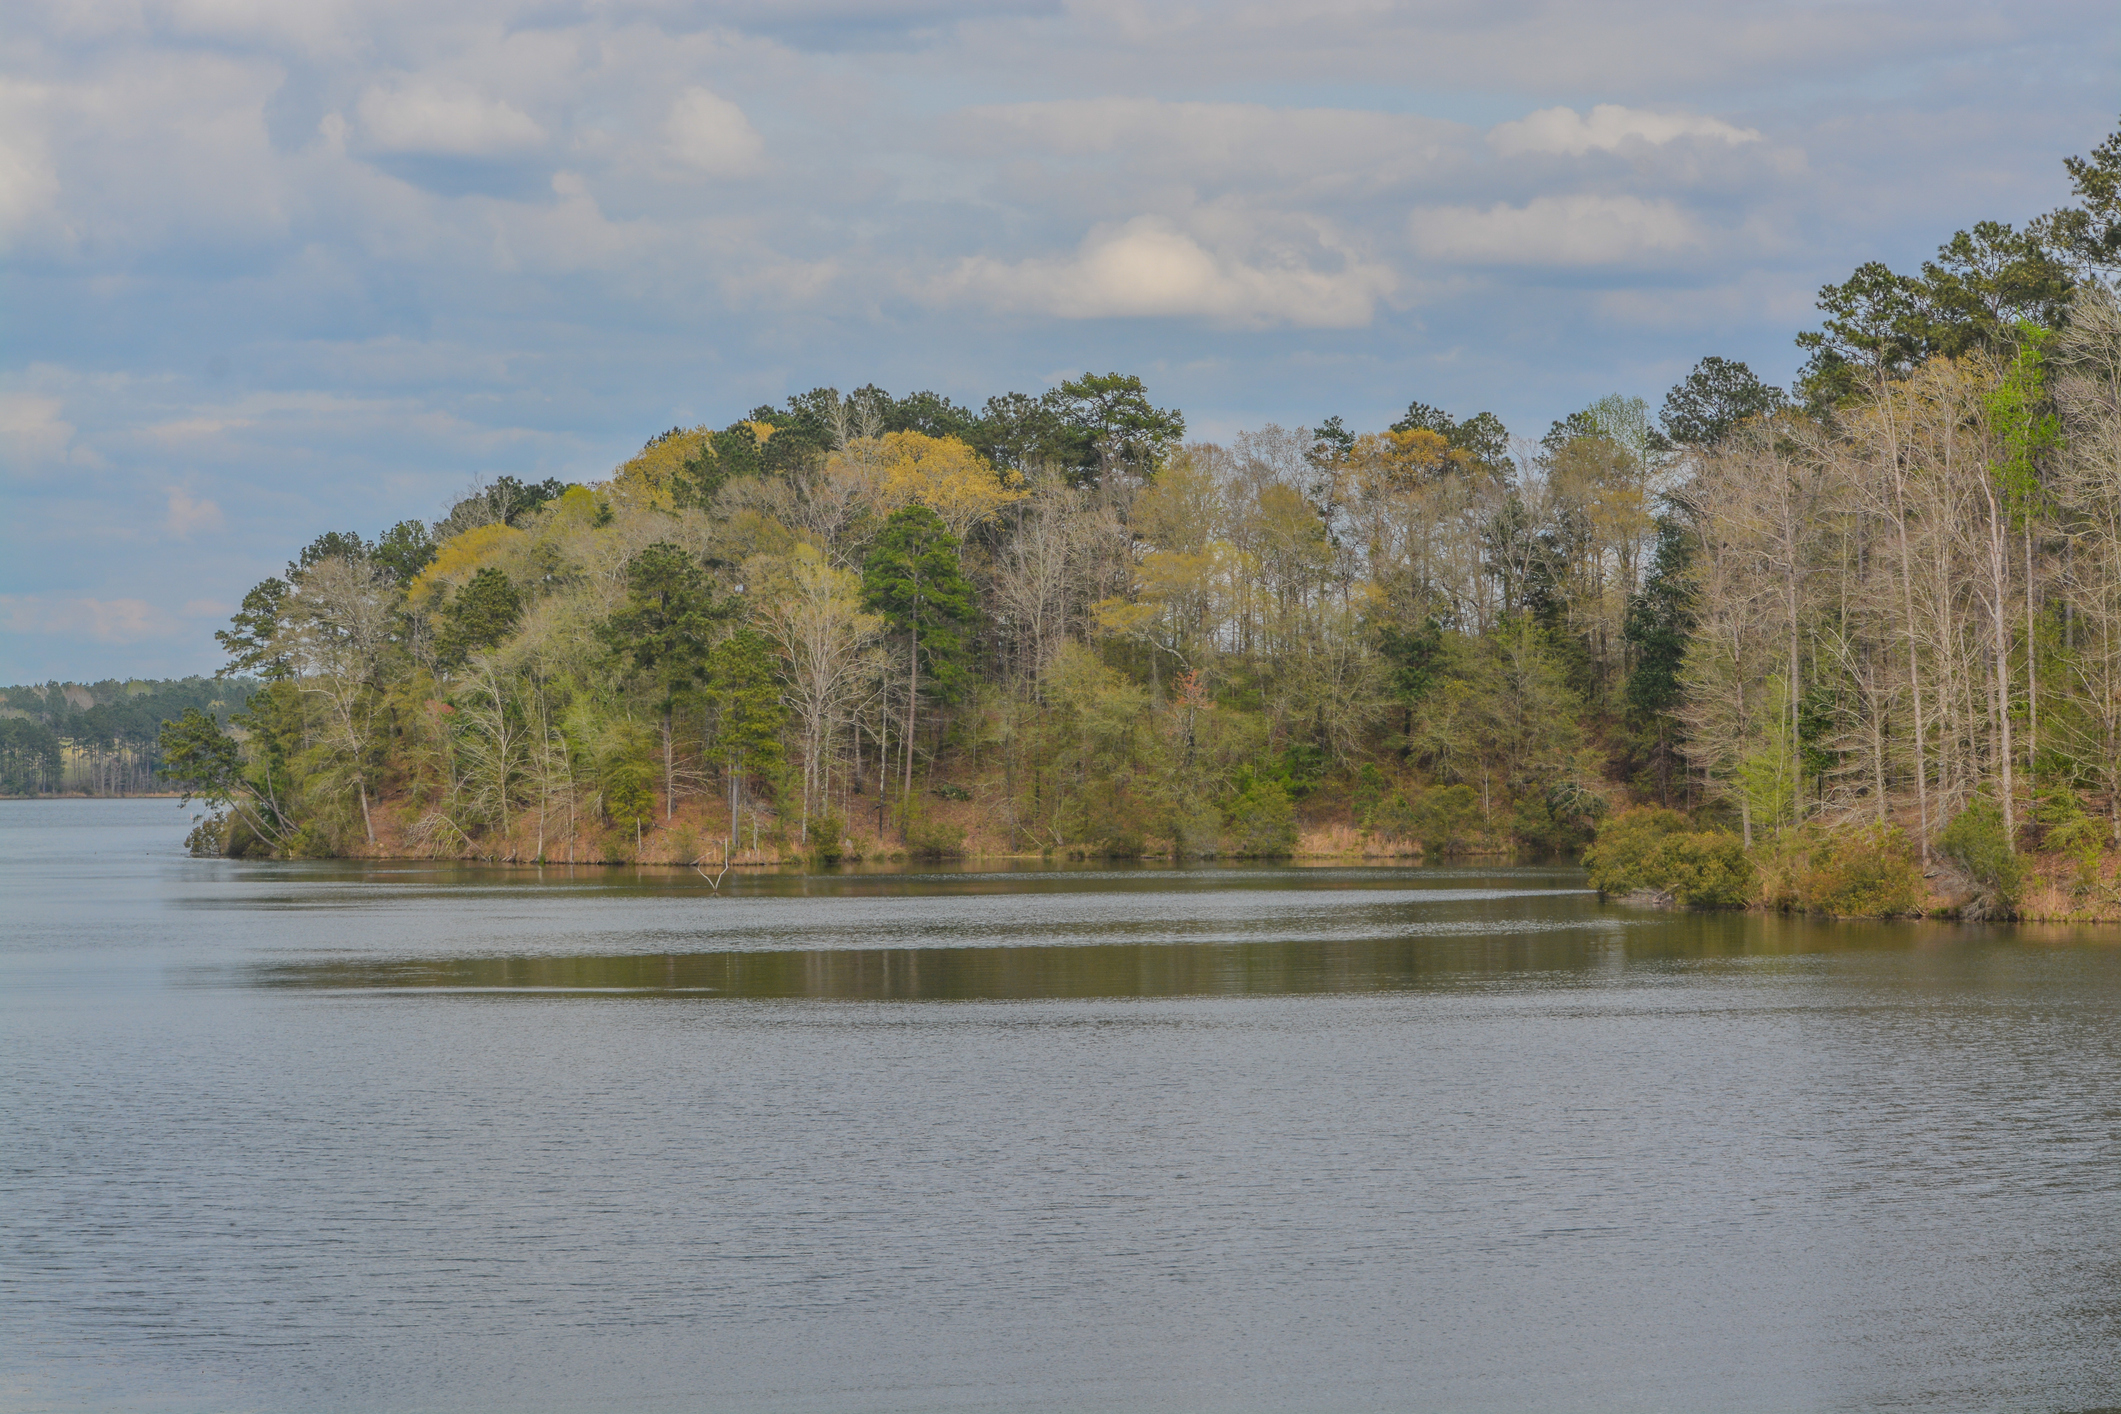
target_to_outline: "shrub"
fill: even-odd
[[[1945,827],[1936,840],[1938,851],[1964,873],[1975,888],[1975,899],[1962,909],[1962,915],[1971,918],[2007,918],[2014,914],[2023,880],[2022,863],[2014,851],[1996,801],[1982,797],[1974,801]]]
[[[837,814],[826,813],[813,818],[808,825],[810,845],[818,863],[825,865],[835,865],[845,857],[846,824]]]
[[[2062,855],[2073,864],[2072,891],[2080,896],[2091,893],[2101,882],[2101,865],[2109,831],[2106,823],[2085,813],[2074,792],[2065,787],[2056,787],[2045,793],[2037,808],[2037,817],[2045,827],[2042,848]]]
[[[1755,873],[1738,837],[1726,831],[1689,832],[1663,836],[1649,861],[1651,869],[1662,881],[1660,886],[1682,906],[1699,909],[1744,908],[1756,890]]]
[[[1122,831],[1107,838],[1103,845],[1103,856],[1113,859],[1139,859],[1145,851],[1145,841],[1140,834],[1129,831]]]
[[[1796,867],[1785,875],[1790,885],[1775,902],[1794,910],[1839,917],[1889,917],[1921,913],[1925,891],[1915,850],[1903,831],[1896,827],[1875,823],[1866,826],[1802,832],[1796,836],[1791,858]]]
[[[2100,883],[2102,853],[2108,833],[2106,823],[2080,812],[2048,829],[2046,841],[2049,848],[2061,852],[2074,866],[2073,890],[2080,895],[2088,893]]]
[[[1616,813],[1604,820],[1583,860],[1592,885],[1606,895],[1656,889],[1670,894],[1676,902],[1691,908],[1729,908],[1745,906],[1755,892],[1755,874],[1738,838],[1724,830],[1697,831],[1681,813],[1657,807],[1641,807]]]
[[[1181,857],[1215,857],[1219,851],[1222,828],[1222,813],[1205,797],[1195,794],[1180,796],[1168,824],[1175,851]]]
[[[198,818],[186,838],[185,845],[188,855],[197,858],[212,858],[226,854],[231,831],[230,822],[224,814],[217,811]]]
[[[1680,812],[1657,807],[1641,807],[1620,811],[1603,821],[1592,845],[1584,854],[1583,863],[1593,887],[1606,894],[1619,894],[1663,886],[1651,876],[1650,859],[1666,836],[1688,833],[1692,826]]]
[[[1293,852],[1297,837],[1293,803],[1287,790],[1276,780],[1255,778],[1244,785],[1227,809],[1228,832],[1225,842],[1229,853],[1239,857],[1283,857]]]
[[[1481,815],[1478,794],[1466,784],[1433,786],[1416,793],[1411,799],[1396,794],[1380,812],[1388,818],[1390,832],[1419,842],[1426,857],[1438,858],[1462,852]]]
[[[612,822],[628,830],[636,830],[652,821],[654,812],[653,783],[656,777],[655,766],[644,750],[626,749],[614,753],[601,763],[600,778],[605,813]]]
[[[909,821],[907,829],[907,850],[916,858],[929,861],[961,857],[964,853],[965,830],[921,817]]]
[[[1446,787],[1429,787],[1412,802],[1411,814],[1415,838],[1419,839],[1425,852],[1432,851],[1440,856],[1462,852],[1481,815],[1479,795],[1468,784],[1456,784]]]

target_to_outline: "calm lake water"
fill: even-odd
[[[247,1411],[1550,1410],[2088,1410],[2121,1406],[2121,936],[1661,915],[1600,903],[1569,868],[1076,870],[732,879],[716,897],[696,874],[188,861],[174,802],[0,803],[0,1408]]]

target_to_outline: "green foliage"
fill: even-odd
[[[964,853],[965,831],[961,828],[934,820],[917,804],[909,809],[904,820],[904,836],[908,853],[913,858],[931,861],[961,857]]]
[[[1838,917],[1889,917],[1921,914],[1925,890],[1915,846],[1897,826],[1876,823],[1832,828],[1815,825],[1781,832],[1755,850],[1764,903],[1779,910]]]
[[[599,640],[656,696],[658,709],[667,713],[674,701],[699,679],[706,666],[711,638],[725,611],[716,603],[703,565],[692,554],[669,542],[657,541],[630,557],[626,567],[627,596],[622,606],[596,630]]]
[[[653,744],[647,732],[637,730],[616,733],[597,765],[597,777],[606,818],[630,832],[652,823],[654,811],[653,784],[656,778],[656,767],[652,754]]]
[[[2052,338],[2050,331],[2026,323],[2018,332],[2021,342],[2003,376],[1985,397],[1987,408],[2005,453],[1996,467],[1996,478],[2008,501],[2014,520],[2021,528],[2037,509],[2043,494],[2036,462],[2061,441],[2060,419],[2049,400],[2046,385],[2045,348]]]
[[[1122,831],[1107,838],[1103,843],[1103,856],[1112,859],[1139,859],[1145,851],[1146,843],[1142,835],[1132,831]]]
[[[2109,838],[2109,824],[2086,813],[2072,790],[2065,787],[2050,787],[2038,804],[2037,817],[2044,828],[2043,848],[2063,855],[2072,865],[2072,891],[2080,896],[2088,894],[2100,885],[2104,850]]]
[[[1461,422],[1440,409],[1417,400],[1411,402],[1404,416],[1390,425],[1389,430],[1395,432],[1426,430],[1441,436],[1450,448],[1466,453],[1474,462],[1502,481],[1510,478],[1509,434],[1501,419],[1491,412],[1479,412]]]
[[[1461,784],[1429,787],[1409,795],[1397,791],[1381,799],[1365,818],[1366,827],[1390,836],[1419,842],[1425,858],[1443,858],[1462,853],[1481,822],[1481,801],[1471,786]]]
[[[1281,782],[1246,772],[1236,784],[1236,790],[1225,810],[1227,828],[1224,838],[1224,852],[1235,857],[1284,857],[1292,853],[1298,836],[1293,802]]]
[[[248,711],[232,719],[248,727],[256,744],[255,763],[246,763],[241,745],[208,713],[194,708],[163,726],[158,742],[164,779],[181,788],[183,805],[196,798],[206,802],[217,816],[226,814],[242,827],[244,852],[274,853],[298,831],[292,816],[292,774],[288,766],[288,746],[294,724],[287,719],[299,706],[286,684],[275,684],[253,696]]]
[[[255,674],[269,680],[285,677],[290,670],[286,656],[276,644],[291,587],[282,579],[270,578],[248,590],[237,612],[232,616],[230,629],[216,631],[214,637],[231,659],[220,675]]]
[[[196,797],[215,805],[225,805],[232,801],[243,780],[240,745],[210,716],[194,708],[163,727],[159,739],[164,778],[182,789],[182,805]]]
[[[1641,590],[1630,599],[1623,623],[1623,639],[1634,651],[1636,661],[1626,680],[1623,696],[1636,762],[1654,777],[1661,792],[1668,793],[1672,777],[1680,767],[1677,748],[1685,733],[1676,716],[1685,695],[1681,673],[1695,622],[1693,595],[1687,576],[1694,555],[1692,534],[1676,517],[1668,515],[1657,519],[1657,549]]]
[[[0,718],[0,795],[32,795],[59,789],[63,767],[60,738],[51,728],[41,722],[18,718]]]
[[[1667,893],[1682,906],[1705,909],[1744,907],[1754,894],[1754,872],[1738,838],[1726,831],[1697,831],[1682,813],[1657,807],[1640,807],[1614,813],[1603,821],[1583,861],[1592,886],[1607,895],[1653,890]]]
[[[513,632],[521,618],[523,605],[521,595],[505,573],[495,568],[482,568],[443,605],[437,648],[446,661],[462,663],[470,654],[495,648]]]
[[[401,521],[380,537],[370,555],[372,561],[387,571],[400,588],[406,588],[436,557],[436,549],[427,525],[420,520]]]
[[[504,475],[457,502],[441,525],[452,530],[496,522],[516,526],[533,513],[565,494],[569,484],[555,479],[530,484],[512,476]]]
[[[978,618],[973,588],[962,572],[958,543],[940,517],[926,506],[910,505],[892,513],[876,538],[863,565],[862,578],[867,607],[883,615],[892,633],[905,636],[919,653],[928,692],[944,701],[953,700],[965,687],[967,631]]]
[[[2114,132],[2086,157],[2069,157],[2063,162],[2080,206],[2060,210],[2043,219],[2043,230],[2056,246],[2086,266],[2111,271],[2121,266],[2121,131]]]
[[[321,534],[300,552],[296,560],[289,562],[287,572],[288,580],[298,580],[304,572],[327,559],[340,559],[357,562],[367,560],[371,554],[371,548],[357,532],[334,532]]]
[[[847,824],[839,815],[830,813],[813,817],[809,823],[810,848],[816,861],[822,865],[837,865],[845,856]]]
[[[1763,383],[1744,362],[1712,356],[1702,359],[1688,375],[1668,392],[1659,416],[1663,432],[1671,442],[1683,446],[1712,446],[1723,441],[1736,426],[1748,419],[1774,412],[1788,405],[1787,395],[1779,388]]]
[[[777,674],[777,658],[767,640],[755,631],[743,628],[718,643],[707,653],[705,698],[713,724],[710,752],[727,770],[739,770],[755,781],[770,781],[783,762],[782,734],[787,721]]]
[[[1960,357],[1977,350],[2009,351],[2028,326],[2052,329],[2062,324],[2075,281],[2051,244],[2058,228],[2051,219],[2021,232],[2003,222],[1983,221],[1949,239],[1917,277],[1898,274],[1880,262],[1865,262],[1846,281],[1820,289],[1817,305],[1825,316],[1820,329],[1799,334],[1797,341],[1810,355],[1798,384],[1815,410],[1825,411],[1848,404],[1885,381],[1902,378],[1930,356]]]
[[[1418,625],[1410,628],[1395,622],[1385,622],[1377,630],[1377,649],[1390,666],[1390,682],[1395,695],[1410,707],[1424,699],[1447,665],[1443,629],[1433,616],[1424,616]]]
[[[2001,809],[1991,797],[1983,796],[1973,801],[1947,824],[1935,840],[1937,851],[1959,868],[1976,888],[1975,899],[1962,912],[1969,917],[2006,918],[2014,914],[2023,883],[2023,867],[2005,827]]]

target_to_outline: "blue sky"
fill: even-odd
[[[932,388],[969,403],[1090,369],[1135,371],[1206,438],[1270,422],[1382,426],[1416,396],[1462,415],[1489,408],[1525,434],[1614,390],[1653,402],[1703,354],[1734,356],[1785,382],[1816,286],[1874,257],[1911,269],[1954,229],[1988,217],[2020,221],[2067,198],[2060,159],[2099,142],[2121,113],[2121,24],[2110,3],[1440,3],[987,3],[408,0],[73,0],[10,6],[0,58],[0,681],[210,672],[225,614],[317,531],[435,516],[466,485],[497,473],[594,479],[669,425],[717,423],[814,385]]]

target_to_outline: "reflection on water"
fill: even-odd
[[[981,869],[732,877],[719,893],[681,872],[187,861],[180,812],[153,801],[0,806],[0,1409],[281,1410],[1064,1410],[2099,1409],[2121,1399],[2121,952],[2112,934],[1657,914],[1600,903],[1571,869]]]
[[[623,954],[385,958],[267,963],[244,970],[243,977],[260,986],[508,994],[621,993],[727,999],[960,1000],[1291,995],[1450,987],[1485,980],[1594,973],[1624,950],[1630,962],[1793,955],[1822,941],[1814,929],[1759,930],[1739,926],[1657,929],[1646,947],[1629,946],[1625,925],[1600,921],[1521,918],[1514,923],[1499,920],[1403,921],[1396,937],[1350,941],[1305,939],[1246,943],[1082,943]],[[1854,939],[1845,934],[1830,938],[1833,952],[1860,946],[1909,946],[1912,936]]]

